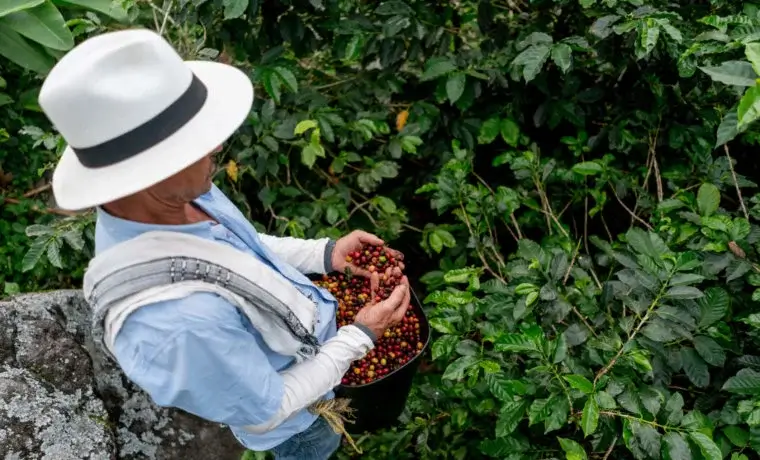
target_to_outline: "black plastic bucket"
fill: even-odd
[[[430,329],[428,321],[416,293],[411,291],[411,307],[418,317],[420,324],[420,340],[424,345],[421,351],[412,359],[399,368],[380,379],[364,385],[347,386],[341,385],[335,389],[336,397],[350,398],[353,411],[354,422],[344,425],[349,433],[356,434],[375,431],[395,425],[405,406],[413,380],[419,366],[421,357],[428,347],[430,338]]]

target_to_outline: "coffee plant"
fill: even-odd
[[[78,285],[92,249],[93,212],[69,213],[56,208],[49,193],[50,173],[64,145],[35,102],[43,74],[73,44],[94,34],[126,27],[146,27],[162,32],[187,59],[215,59],[248,71],[257,91],[249,120],[225,146],[215,181],[264,232],[307,238],[340,235],[358,227],[374,233],[405,253],[406,271],[422,303],[434,333],[401,418],[395,428],[354,437],[368,459],[749,459],[760,454],[760,260],[760,195],[755,188],[760,173],[751,153],[760,141],[760,4],[751,1],[569,0],[352,1],[348,0],[29,0],[0,2],[0,131],[1,282],[6,294]],[[357,452],[347,447],[337,457],[353,458]]]

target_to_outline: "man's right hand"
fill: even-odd
[[[358,312],[355,318],[355,322],[363,325],[370,329],[375,335],[378,338],[382,337],[385,331],[390,327],[401,322],[405,315],[410,303],[410,289],[408,280],[405,275],[399,284],[392,292],[388,298],[380,302],[367,305]],[[377,273],[373,273],[371,280],[371,299],[375,299],[375,292],[378,286],[379,282]]]

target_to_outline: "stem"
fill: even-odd
[[[69,217],[82,215],[88,211],[81,212],[69,211],[61,209],[53,208],[42,208],[36,205],[34,205],[29,208],[33,211],[42,213],[59,215]],[[0,201],[7,203],[14,204],[22,204],[22,200],[6,197],[0,197]]]
[[[535,172],[533,175],[533,180],[538,192],[542,202],[542,206],[544,207],[544,212],[546,216],[548,228],[551,235],[551,221],[553,221],[564,236],[565,238],[569,238],[569,234],[567,232],[558,220],[552,209],[551,205],[538,177]]]
[[[604,368],[598,372],[594,379],[594,383],[596,386],[597,381],[604,375],[609,372],[623,353],[626,348],[629,344],[636,336],[647,321],[665,292],[665,290],[668,285],[670,280],[670,275],[665,283],[664,283],[659,292],[648,308],[646,313],[632,333],[616,354]]]
[[[543,352],[540,353],[544,366],[548,367],[561,386],[569,404],[569,410],[572,414],[573,402],[569,390],[553,364],[549,362],[548,357],[544,356]]]
[[[730,155],[729,151],[728,146],[724,144],[724,149],[728,162],[733,181],[740,203],[741,208],[744,215],[745,219],[749,220],[748,212],[739,187],[737,177],[733,167],[733,161]]]
[[[681,428],[667,425],[662,425],[656,422],[650,421],[637,417],[636,417],[616,411],[605,411],[607,410],[598,412],[600,415],[604,415],[622,418],[638,422],[638,423],[647,424],[653,427],[661,429],[665,431],[683,431]]]
[[[612,441],[602,460],[607,460],[614,448],[618,439],[618,438],[617,434]]]
[[[462,217],[467,227],[469,233],[475,240],[475,250],[482,263],[487,271],[492,275],[501,281],[506,284],[506,281],[504,277],[494,271],[490,266],[482,251],[481,251],[477,242],[477,239],[473,230],[463,203],[460,200],[460,208],[462,212]]]
[[[654,229],[649,224],[638,216],[621,200],[616,191],[613,184],[609,183],[611,189],[616,199],[623,208],[631,215],[633,219],[639,222],[643,225],[649,230],[651,231]]]

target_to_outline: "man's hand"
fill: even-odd
[[[361,250],[363,245],[367,244],[379,246],[384,244],[383,240],[372,234],[360,230],[356,230],[336,241],[331,260],[333,271],[343,272],[346,268],[350,269],[351,273],[368,278],[370,277],[370,272],[359,267],[352,263],[346,262],[347,256],[352,252]],[[399,262],[399,267],[403,270],[403,254],[398,251],[386,248]]]
[[[410,304],[410,289],[407,277],[405,275],[400,283],[386,300],[377,303],[373,303],[362,308],[355,316],[355,322],[363,325],[370,329],[377,338],[382,337],[386,329],[402,321]],[[376,272],[371,275],[371,295],[370,299],[375,299],[379,276]]]

